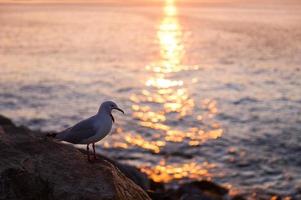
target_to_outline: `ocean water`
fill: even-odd
[[[0,4],[0,113],[9,117],[18,123],[36,129],[51,131],[59,131],[95,113],[103,100],[113,100],[126,111],[126,116],[113,112],[116,121],[112,134],[98,144],[98,151],[122,162],[137,166],[150,175],[153,180],[167,183],[171,187],[175,187],[177,183],[193,179],[206,179],[213,180],[230,188],[233,194],[237,192],[301,197],[301,23],[301,4],[239,5],[219,5],[177,6],[170,0],[163,6],[105,6],[100,4],[88,5],[57,5],[53,4],[33,5]]]

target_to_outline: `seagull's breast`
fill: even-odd
[[[86,139],[85,142],[86,143],[94,143],[99,141],[104,138],[104,137],[110,133],[112,126],[112,121],[110,117],[110,116],[106,117],[102,117],[98,120],[95,122],[96,134],[91,137]]]
[[[104,137],[111,131],[112,125],[112,120],[110,119],[108,120],[107,120],[100,124],[100,127],[99,125],[97,129],[97,133],[96,135],[100,137],[102,136]]]

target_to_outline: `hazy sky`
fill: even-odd
[[[93,3],[114,4],[120,4],[127,5],[125,4],[134,5],[150,5],[148,4],[160,5],[168,1],[173,1],[180,5],[185,4],[192,4],[196,3],[207,4],[232,3],[237,3],[241,4],[241,3],[261,5],[278,4],[292,4],[290,3],[297,4],[295,3],[300,4],[301,0],[0,0],[0,3]]]
[[[132,3],[159,3],[167,1],[171,1],[169,0],[0,0],[0,2],[63,2],[89,2],[108,3],[127,3],[125,2]],[[201,2],[199,3],[205,2],[209,3],[210,2],[238,2],[236,1],[242,2],[246,2],[257,1],[259,0],[174,0],[172,1],[180,3],[191,2]],[[282,1],[280,0],[273,0],[276,1]]]

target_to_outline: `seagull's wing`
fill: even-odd
[[[91,137],[97,133],[97,129],[96,128],[93,124],[95,116],[91,117],[78,123],[72,127],[69,128],[57,134],[56,138],[61,140],[76,144],[78,144],[82,141],[86,139]]]

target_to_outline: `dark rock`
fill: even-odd
[[[13,199],[36,200],[41,200],[39,199],[48,200],[54,199],[52,187],[49,182],[45,181],[40,177],[36,175],[20,169],[14,168],[8,168],[1,173],[0,186],[1,190],[0,195],[0,199],[4,199],[8,200]]]
[[[14,123],[8,118],[1,115],[0,116],[0,125],[5,126],[5,125],[9,125],[14,126]]]
[[[184,193],[191,192],[196,192],[200,191],[205,192],[211,192],[218,195],[222,196],[227,194],[229,190],[216,184],[212,182],[204,180],[201,181],[196,181],[184,184],[180,186],[179,190]]]
[[[180,200],[219,200],[223,198],[217,196],[216,198],[216,196],[212,196],[210,193],[209,195],[200,193],[201,194],[195,194],[193,193],[191,194],[186,193],[184,194],[180,197]]]
[[[227,199],[228,190],[212,182],[203,180],[204,181],[196,181],[188,183],[183,184],[177,189],[163,190],[161,189],[153,191],[148,191],[148,193],[153,200],[222,200]]]
[[[196,181],[188,183],[181,185],[177,192],[180,200],[197,200],[195,199],[202,200],[223,200],[223,198],[228,192],[228,190],[212,182],[203,180],[201,181]]]
[[[150,184],[150,189],[154,191],[158,191],[162,192],[165,191],[165,187],[164,183],[152,181],[151,179]]]
[[[236,195],[232,197],[232,200],[246,200],[246,198],[245,198],[241,195]]]
[[[181,195],[179,199],[182,200],[223,200],[223,197],[210,192],[201,192],[197,193],[185,193]]]
[[[0,199],[13,199],[28,200],[43,199],[50,200],[67,199],[78,200],[82,199],[91,200],[99,200],[103,199],[108,200],[146,200],[150,198],[145,191],[128,178],[111,162],[104,159],[100,159],[94,163],[88,163],[85,155],[72,146],[53,141],[52,138],[46,138],[44,133],[33,132],[28,129],[20,127],[16,127],[6,120],[5,125],[0,128]],[[135,170],[125,167],[128,174],[132,174]],[[139,178],[135,175],[136,178],[139,183]]]
[[[170,190],[152,191],[148,191],[148,193],[152,200],[177,200],[180,198],[177,195],[177,190],[176,190],[168,189]]]
[[[169,198],[165,192],[158,192],[152,191],[148,191],[148,195],[150,196],[152,200],[171,200],[170,197]]]

